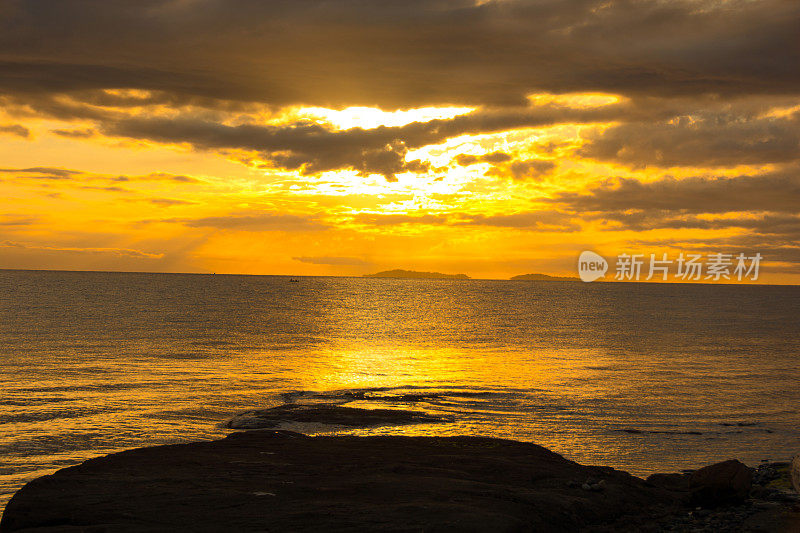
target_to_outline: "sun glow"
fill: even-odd
[[[5,218],[0,217],[2,251],[10,265],[28,266],[32,260],[70,269],[185,270],[258,273],[351,274],[401,267],[440,271],[464,271],[474,277],[509,277],[540,261],[549,274],[570,275],[575,249],[590,241],[599,249],[620,250],[645,233],[670,241],[689,232],[672,229],[633,229],[614,219],[604,223],[600,215],[574,213],[561,197],[578,201],[595,189],[613,191],[617,179],[646,184],[705,177],[711,180],[776,171],[780,166],[767,164],[662,168],[585,155],[584,148],[601,140],[624,122],[592,120],[591,111],[627,102],[623,96],[599,93],[531,94],[526,108],[512,108],[523,118],[507,120],[509,110],[461,106],[431,106],[388,111],[375,107],[355,106],[338,109],[300,106],[275,108],[255,103],[229,109],[220,107],[204,111],[192,103],[173,109],[158,102],[158,94],[135,90],[108,90],[88,105],[92,113],[113,113],[121,122],[132,117],[172,120],[205,133],[195,145],[160,138],[161,130],[151,136],[116,136],[94,119],[29,118],[22,129],[7,126],[0,149]],[[739,236],[738,218],[753,226],[763,215],[736,212],[707,221],[720,229],[692,229],[692,238],[709,240]],[[446,126],[452,134],[439,137],[436,123],[417,129],[408,125],[471,115],[478,127]],[[794,102],[765,107],[759,118],[790,121],[799,109]],[[17,115],[0,110],[0,126],[16,123]],[[360,144],[374,134],[387,143],[384,155],[379,143]],[[297,263],[295,256],[320,257],[318,262]],[[566,110],[563,120],[548,122],[548,115]],[[54,101],[74,108],[78,100],[61,98]],[[681,128],[688,113],[679,116],[670,127]],[[345,262],[324,263],[326,257],[347,258]],[[323,170],[312,172],[317,155]],[[277,154],[291,162],[283,167]],[[508,259],[488,261],[499,254]]]
[[[617,104],[627,100],[627,99],[619,95],[603,93],[572,93],[560,94],[538,93],[528,95],[527,98],[531,104],[536,106],[549,105],[553,105],[574,108],[590,108]]]
[[[448,119],[475,111],[474,107],[427,107],[403,110],[387,111],[372,107],[350,107],[339,110],[317,107],[307,107],[291,108],[278,115],[275,119],[282,122],[305,120],[324,123],[332,126],[336,129],[343,130],[354,128],[372,129],[383,126],[390,127],[398,127],[417,122],[427,122],[433,120]]]

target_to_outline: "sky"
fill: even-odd
[[[502,279],[529,272],[575,276],[577,256],[586,249],[610,258],[623,254],[762,254],[761,282],[800,284],[800,4],[795,0],[529,0],[267,0],[4,0],[0,5],[0,268],[311,275],[356,275],[398,268]]]

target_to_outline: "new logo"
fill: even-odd
[[[578,265],[579,276],[583,282],[592,282],[604,276],[608,270],[608,263],[603,257],[596,253],[591,251],[583,251],[580,255]]]

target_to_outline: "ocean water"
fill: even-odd
[[[321,425],[285,426],[313,433],[484,435],[536,442],[581,463],[610,465],[640,475],[686,469],[733,457],[753,465],[764,459],[785,461],[800,449],[800,287],[378,279],[303,277],[295,284],[280,276],[250,276],[0,271],[0,509],[27,480],[96,456],[133,447],[221,437],[228,433],[219,424],[236,412],[290,402],[330,402],[351,406],[411,409],[452,416],[453,422],[350,430]]]

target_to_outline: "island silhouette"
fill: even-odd
[[[464,274],[447,274],[436,272],[424,272],[399,269],[395,269],[393,270],[383,271],[372,274],[365,274],[364,277],[371,278],[394,278],[417,279],[470,279],[470,277]]]
[[[510,280],[533,281],[580,281],[580,279],[576,277],[572,277],[552,276],[544,274],[536,273],[532,273],[530,274],[526,274],[514,276],[510,278]]]
[[[395,269],[369,274],[364,274],[363,277],[370,278],[389,278],[412,279],[473,279],[465,274],[448,274],[437,272],[429,272],[400,269]],[[578,277],[554,276],[537,273],[531,273],[514,276],[508,279],[515,281],[580,281]]]

